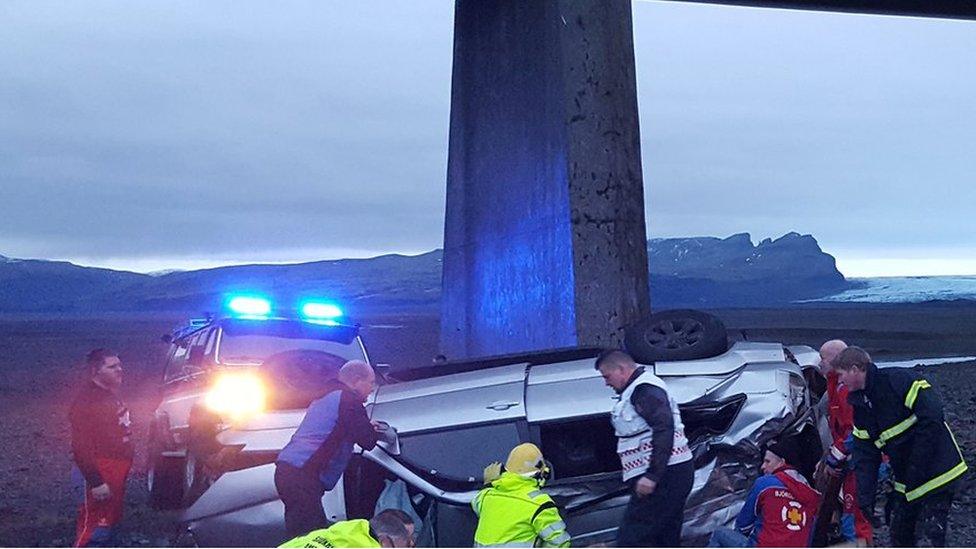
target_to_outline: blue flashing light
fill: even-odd
[[[228,308],[233,314],[251,317],[265,317],[269,315],[271,311],[271,302],[263,297],[238,295],[230,298],[227,302]]]
[[[337,306],[331,303],[315,302],[310,301],[301,305],[300,310],[303,317],[310,320],[315,320],[334,319],[341,318],[343,314],[342,310]]]

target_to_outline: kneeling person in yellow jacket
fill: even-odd
[[[510,453],[503,473],[499,464],[489,465],[485,470],[485,482],[490,485],[479,492],[472,502],[472,506],[479,520],[474,540],[476,547],[568,547],[571,538],[553,500],[540,490],[548,476],[549,470],[538,447],[528,442],[515,447]]]
[[[367,548],[390,547],[412,547],[411,536],[406,525],[392,510],[383,510],[370,520],[358,519],[338,522],[327,528],[316,530],[288,541],[278,547],[293,548]]]

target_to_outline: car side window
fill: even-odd
[[[568,421],[543,424],[540,428],[540,435],[543,454],[551,463],[555,480],[616,472],[622,468],[616,451],[617,441],[609,416],[597,416]]]
[[[173,342],[170,352],[170,356],[164,374],[164,383],[185,375],[184,368],[189,350],[188,340],[177,340]]]
[[[215,328],[210,330],[209,334],[206,340],[205,346],[204,355],[209,357],[213,355],[217,340],[218,336],[219,328]]]
[[[401,450],[401,457],[413,466],[452,480],[466,482],[481,481],[484,467],[495,461],[504,462],[512,448],[522,442],[516,421],[484,425],[468,426],[448,430],[428,432],[414,435],[406,435],[400,438]]]
[[[190,372],[200,371],[205,365],[205,348],[206,342],[211,330],[208,329],[197,333],[189,338],[186,366],[184,369]]]

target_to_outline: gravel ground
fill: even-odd
[[[100,345],[120,351],[125,370],[124,397],[131,411],[137,455],[127,488],[125,520],[121,529],[119,543],[128,546],[165,546],[175,523],[175,514],[153,511],[146,503],[144,451],[149,420],[153,408],[157,373],[167,347],[158,338],[175,324],[170,320],[67,320],[57,321],[0,322],[0,449],[0,476],[4,496],[0,501],[0,546],[71,546],[74,540],[74,520],[81,493],[71,480],[70,435],[67,423],[67,412],[77,384],[84,379],[84,369],[80,364],[85,352]]]
[[[58,320],[0,320],[0,428],[0,546],[69,546],[73,541],[78,495],[70,480],[69,435],[65,416],[77,383],[85,377],[79,361],[87,350],[104,345],[119,350],[125,369],[124,395],[132,413],[137,456],[127,491],[126,517],[120,529],[121,546],[165,546],[175,530],[177,513],[153,511],[146,503],[144,450],[148,419],[157,402],[155,390],[166,346],[159,341],[159,335],[171,329],[179,318]],[[923,369],[924,375],[940,390],[945,401],[947,418],[970,464],[976,463],[976,363],[964,363]],[[388,362],[394,358],[407,356],[406,363],[423,363],[436,342],[436,329],[429,319],[418,325],[415,319],[395,319],[368,339],[375,362]],[[954,546],[976,546],[976,495],[973,491],[976,478],[972,472],[966,475],[952,510],[949,543]],[[878,541],[885,545],[888,536],[882,531]]]
[[[165,546],[175,533],[178,512],[160,512],[149,507],[145,481],[148,422],[159,400],[157,390],[167,346],[159,339],[183,319],[179,317],[150,318],[68,319],[0,319],[0,491],[0,546],[71,546],[74,540],[74,522],[81,492],[71,481],[70,436],[66,417],[78,383],[86,379],[82,356],[95,347],[108,347],[119,352],[124,368],[123,397],[131,411],[136,454],[126,493],[126,517],[120,528],[119,544],[125,546]],[[406,364],[429,363],[437,341],[436,319],[393,317],[364,322],[371,359],[376,363]]]

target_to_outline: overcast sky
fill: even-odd
[[[454,4],[446,0],[315,2],[54,2],[3,0],[0,13],[0,254],[146,271],[246,262],[284,262],[425,251],[442,246]],[[750,9],[663,2],[638,2],[633,9],[649,237],[752,234],[755,241],[793,231],[813,234],[848,276],[919,274],[976,274],[976,139],[976,22],[967,22]]]

